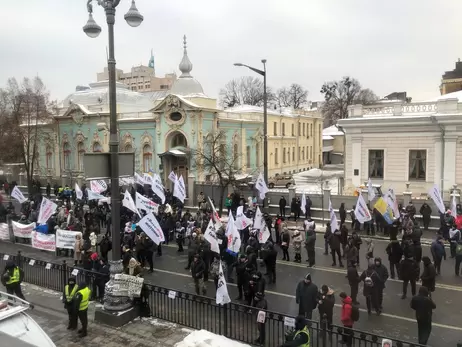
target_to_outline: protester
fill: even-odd
[[[418,326],[418,343],[422,345],[427,345],[428,340],[430,336],[432,328],[432,314],[434,309],[436,309],[436,305],[429,296],[428,289],[423,286],[419,288],[419,294],[413,297],[410,305],[413,310],[415,310],[416,318]]]
[[[312,319],[312,311],[317,308],[318,300],[317,301],[318,293],[318,289],[316,285],[312,282],[310,273],[308,273],[302,281],[300,281],[296,289],[296,302],[299,306],[299,310],[298,314],[303,316],[310,320]]]

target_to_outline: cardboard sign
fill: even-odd
[[[56,249],[56,244],[55,235],[51,234],[50,235],[41,233],[39,232],[33,231],[31,241],[32,247],[38,249],[48,251],[55,251]]]
[[[18,223],[14,221],[12,221],[13,231],[14,236],[16,237],[27,238],[31,238],[31,234],[36,225],[35,223],[28,224],[26,225]]]
[[[177,292],[175,291],[170,290],[168,293],[168,298],[173,299],[175,299],[177,294]]]
[[[0,223],[0,240],[9,240],[10,238],[9,232],[9,228],[7,223]]]
[[[125,274],[116,274],[114,280],[114,287],[121,293],[127,293],[123,296],[136,297],[140,297],[142,288],[144,282],[144,278],[140,277],[133,276]]]
[[[77,269],[73,269],[72,273],[70,273],[74,276],[77,276],[79,274],[79,270]]]
[[[36,261],[33,259],[32,258],[29,262],[30,267],[31,266],[34,266]]]
[[[47,263],[45,267],[45,269],[50,270],[52,266],[52,264],[51,263]]]
[[[257,323],[265,323],[266,317],[266,312],[264,311],[259,311],[257,317]]]
[[[82,233],[77,231],[66,230],[58,229],[56,232],[56,246],[57,248],[66,249],[71,249],[73,250],[75,245],[76,239],[76,235],[78,235],[82,236]]]

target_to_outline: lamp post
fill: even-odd
[[[265,183],[268,184],[268,150],[267,127],[267,97],[266,74],[266,64],[267,60],[262,58],[261,62],[263,63],[263,70],[258,69],[241,63],[234,63],[235,66],[240,66],[246,67],[251,70],[262,76],[263,76],[263,103],[264,101],[263,110],[263,116],[264,148],[263,153],[264,151],[263,157],[264,156],[263,160],[264,174],[263,172]],[[263,208],[267,207],[266,198],[263,201]]]
[[[119,178],[119,165],[118,161],[119,141],[117,130],[116,91],[116,63],[114,49],[114,28],[116,8],[119,4],[121,0],[96,0],[97,4],[104,8],[108,28],[109,50],[108,64],[109,84],[110,132],[109,146],[110,152],[111,192],[112,212],[111,217],[113,230],[112,235],[113,246],[112,255],[113,260],[119,260],[121,257],[120,242],[120,234],[118,230],[120,227],[120,207]],[[82,30],[91,38],[96,38],[101,32],[101,28],[94,20],[92,14],[93,11],[92,0],[87,0],[87,9],[89,14],[89,18]],[[130,26],[135,27],[139,26],[143,20],[143,16],[139,13],[133,0],[130,8],[124,17],[126,21]]]

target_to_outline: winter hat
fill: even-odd
[[[311,281],[311,274],[310,273],[306,274],[306,275],[304,279],[307,280]]]
[[[95,253],[92,253],[90,257],[90,259],[94,261],[98,259],[98,255],[95,251]]]

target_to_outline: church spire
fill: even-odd
[[[187,52],[187,43],[186,36],[185,34],[183,38],[184,50],[184,54],[182,59],[179,65],[179,69],[182,73],[179,78],[186,77],[191,77],[190,73],[192,70],[193,66],[190,60],[189,59]]]
[[[151,48],[151,54],[148,66],[153,69],[155,69],[155,61],[153,53],[153,51]]]

